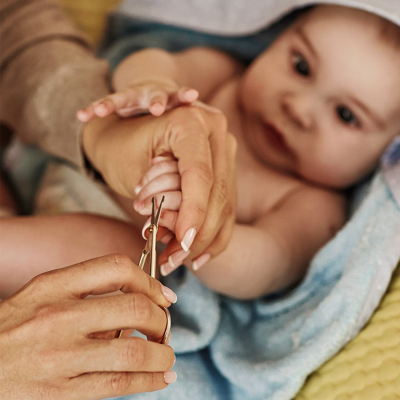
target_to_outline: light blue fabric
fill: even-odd
[[[162,391],[125,397],[123,399],[151,400],[290,400],[301,387],[308,375],[336,353],[358,332],[372,314],[382,296],[400,256],[400,142],[398,139],[383,158],[383,167],[369,180],[357,189],[351,209],[352,217],[343,229],[314,257],[307,275],[301,284],[288,294],[252,301],[237,301],[215,294],[204,287],[183,267],[163,281],[178,294],[178,302],[170,308],[172,319],[172,345],[178,357],[174,368],[179,380]],[[151,23],[132,20],[131,26],[118,15],[110,34],[117,29],[105,54],[113,66],[130,51],[150,45],[173,50],[200,44],[213,45],[227,52],[234,48],[238,57],[246,60],[255,56],[266,47],[284,26],[277,23],[277,30],[271,32],[267,29],[261,33],[259,45],[245,46],[246,42],[254,44],[254,36],[230,39],[196,33]],[[178,42],[174,41],[177,32],[181,34]],[[119,34],[120,41],[113,42]]]
[[[177,361],[174,368],[178,376],[178,381],[162,391],[128,397],[137,400],[204,400],[290,400],[301,387],[307,376],[333,355],[356,334],[372,313],[383,293],[400,256],[400,208],[393,195],[393,190],[399,189],[400,175],[400,140],[385,159],[390,160],[360,191],[362,199],[358,201],[358,206],[349,222],[313,259],[309,272],[301,284],[291,292],[279,298],[253,301],[235,301],[215,294],[205,288],[186,270],[182,269],[166,279],[164,283],[178,293],[178,302],[170,308],[173,324],[172,333],[172,345],[177,355]],[[386,181],[386,171],[390,171],[391,185]]]

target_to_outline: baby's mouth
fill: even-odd
[[[269,143],[277,150],[281,151],[282,152],[289,152],[289,149],[285,141],[283,134],[276,128],[272,125],[265,122],[264,127],[265,134]]]

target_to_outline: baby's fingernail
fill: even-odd
[[[199,96],[199,92],[197,90],[193,89],[190,89],[184,92],[184,97],[186,101],[195,101],[198,97]]]
[[[197,232],[195,228],[190,228],[185,234],[181,242],[181,246],[183,249],[183,250],[187,252],[192,244]]]
[[[108,111],[107,107],[103,104],[102,104],[95,106],[95,112],[97,116],[101,117],[106,115]]]
[[[135,186],[134,190],[136,195],[138,195],[142,188],[142,185],[139,185],[139,184]]]
[[[134,209],[138,212],[140,212],[144,207],[144,203],[141,201],[134,201],[133,204]]]
[[[160,241],[164,244],[168,244],[172,239],[174,236],[175,235],[171,232],[168,233],[168,234],[163,237]]]
[[[160,103],[155,103],[150,105],[149,109],[152,115],[153,114],[155,116],[159,116],[163,113],[164,109],[164,106]]]
[[[205,253],[203,254],[194,260],[193,259],[192,266],[193,270],[196,271],[200,269],[206,262],[208,262],[211,257],[212,256],[208,253]]]
[[[142,229],[142,236],[144,240],[147,240],[147,237],[145,235],[146,230],[148,229],[151,223],[151,217],[149,217],[146,221]]]
[[[177,299],[177,295],[169,288],[163,285],[161,287],[162,293],[163,291],[164,296],[167,300],[168,301],[172,303],[176,303]]]
[[[175,382],[177,378],[177,374],[173,370],[169,370],[164,373],[164,379],[165,383],[170,384]]]
[[[79,112],[78,110],[76,115],[78,120],[80,120],[82,122],[87,122],[88,120],[88,116],[86,112],[80,110]]]

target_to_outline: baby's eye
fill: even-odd
[[[296,52],[292,56],[292,61],[293,67],[295,71],[296,72],[304,76],[310,76],[311,71],[309,66],[306,60],[301,54]]]
[[[355,115],[354,115],[350,109],[342,105],[337,105],[336,110],[337,114],[341,121],[348,125],[352,125],[359,126],[360,124],[358,120]]]

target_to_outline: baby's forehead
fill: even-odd
[[[367,11],[352,7],[333,5],[317,5],[306,10],[303,15],[299,19],[299,23],[305,25],[311,24],[317,21],[334,24],[345,24],[351,26],[356,26],[361,30],[365,29],[367,31],[377,34],[377,37],[394,46],[398,49],[400,49],[400,26],[378,15]]]

